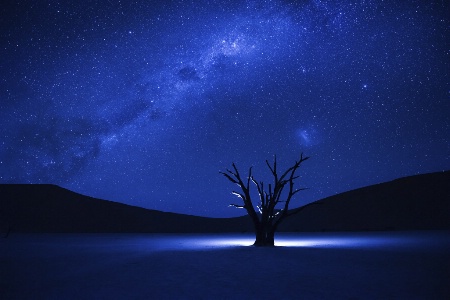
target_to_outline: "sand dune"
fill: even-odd
[[[78,194],[54,185],[14,184],[2,184],[0,188],[0,231],[6,233],[10,228],[12,232],[57,232],[61,233],[78,232],[90,232],[94,233],[109,232],[135,232],[139,233],[150,232],[168,233],[172,232],[187,233],[204,232],[208,233],[219,232],[252,232],[252,226],[248,217],[230,218],[208,218],[156,211],[89,197]],[[362,188],[323,199],[287,220],[280,226],[280,231],[355,231],[378,230],[450,230],[450,171],[442,172],[407,177],[388,182]]]
[[[347,231],[386,230],[450,230],[450,171],[446,171],[407,177],[350,191],[317,201],[318,205],[313,205],[306,208],[297,215],[286,220],[280,230],[289,231]]]
[[[150,232],[168,233],[173,232],[217,232],[236,231],[245,226],[241,223],[247,221],[242,219],[229,219],[207,218],[157,211],[89,197],[78,194],[54,185],[33,185],[11,184],[9,185],[0,185],[0,193],[2,197],[0,204],[0,228],[4,233],[10,226],[13,232],[50,232],[54,233],[83,232],[91,232],[95,233],[106,232],[135,232],[139,233]]]

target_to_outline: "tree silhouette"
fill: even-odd
[[[274,235],[280,223],[286,218],[297,213],[309,205],[309,204],[290,211],[289,206],[293,196],[306,188],[294,188],[294,181],[300,177],[295,175],[302,162],[306,161],[310,157],[304,157],[302,152],[299,160],[292,166],[278,176],[276,155],[272,166],[266,159],[266,163],[272,174],[274,180],[273,185],[268,183],[268,189],[264,190],[264,183],[256,181],[252,174],[252,167],[249,168],[249,173],[245,181],[241,176],[235,163],[232,163],[232,170],[229,169],[225,172],[221,172],[226,178],[240,187],[241,191],[232,191],[232,193],[243,200],[243,204],[231,204],[230,206],[246,209],[247,213],[251,218],[254,225],[256,240],[255,238],[254,246],[274,246]],[[256,207],[259,213],[256,211],[251,198],[250,189],[250,181],[255,185],[259,195],[259,202]],[[282,206],[277,208],[277,205]]]

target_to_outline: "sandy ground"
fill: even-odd
[[[247,246],[252,243],[252,235],[154,235],[113,234],[25,235],[13,234],[7,238],[0,238],[0,299],[277,299],[450,299],[450,232],[407,232],[403,233],[352,233],[278,234],[276,248],[258,248]]]

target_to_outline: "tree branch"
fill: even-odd
[[[234,191],[232,191],[232,194],[235,195],[244,200],[245,203],[245,196],[238,192]]]
[[[251,218],[256,228],[259,223],[259,219],[253,206],[250,193],[250,182],[252,177],[251,173],[253,172],[251,166],[249,170],[249,175],[247,178],[247,184],[245,185],[242,179],[237,167],[233,161],[232,166],[234,171],[227,169],[228,173],[220,172],[223,175],[229,180],[234,183],[238,185],[241,189],[243,193],[240,193],[235,191],[231,192],[242,199],[244,203],[243,205],[234,204],[230,205],[239,208],[246,208],[247,212]]]
[[[228,174],[224,172],[218,172],[223,175],[227,178],[227,179],[236,184],[238,184],[238,181],[233,178]],[[231,171],[227,169],[227,171],[234,175]]]
[[[228,206],[232,206],[238,208],[246,208],[246,206],[245,205],[231,204]]]

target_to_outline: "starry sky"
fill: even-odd
[[[447,1],[317,0],[291,1],[114,1],[14,1],[2,1],[0,25],[0,183],[52,183],[86,195],[159,210],[214,217],[242,216],[246,212],[227,206],[238,201],[230,192],[235,187],[219,173],[235,162],[245,175],[251,165],[256,179],[267,181],[271,178],[265,163],[276,155],[281,169],[291,166],[302,152],[311,158],[299,168],[298,187],[308,187],[292,201],[294,207],[348,190],[405,176],[450,169],[449,34],[449,5]]]

